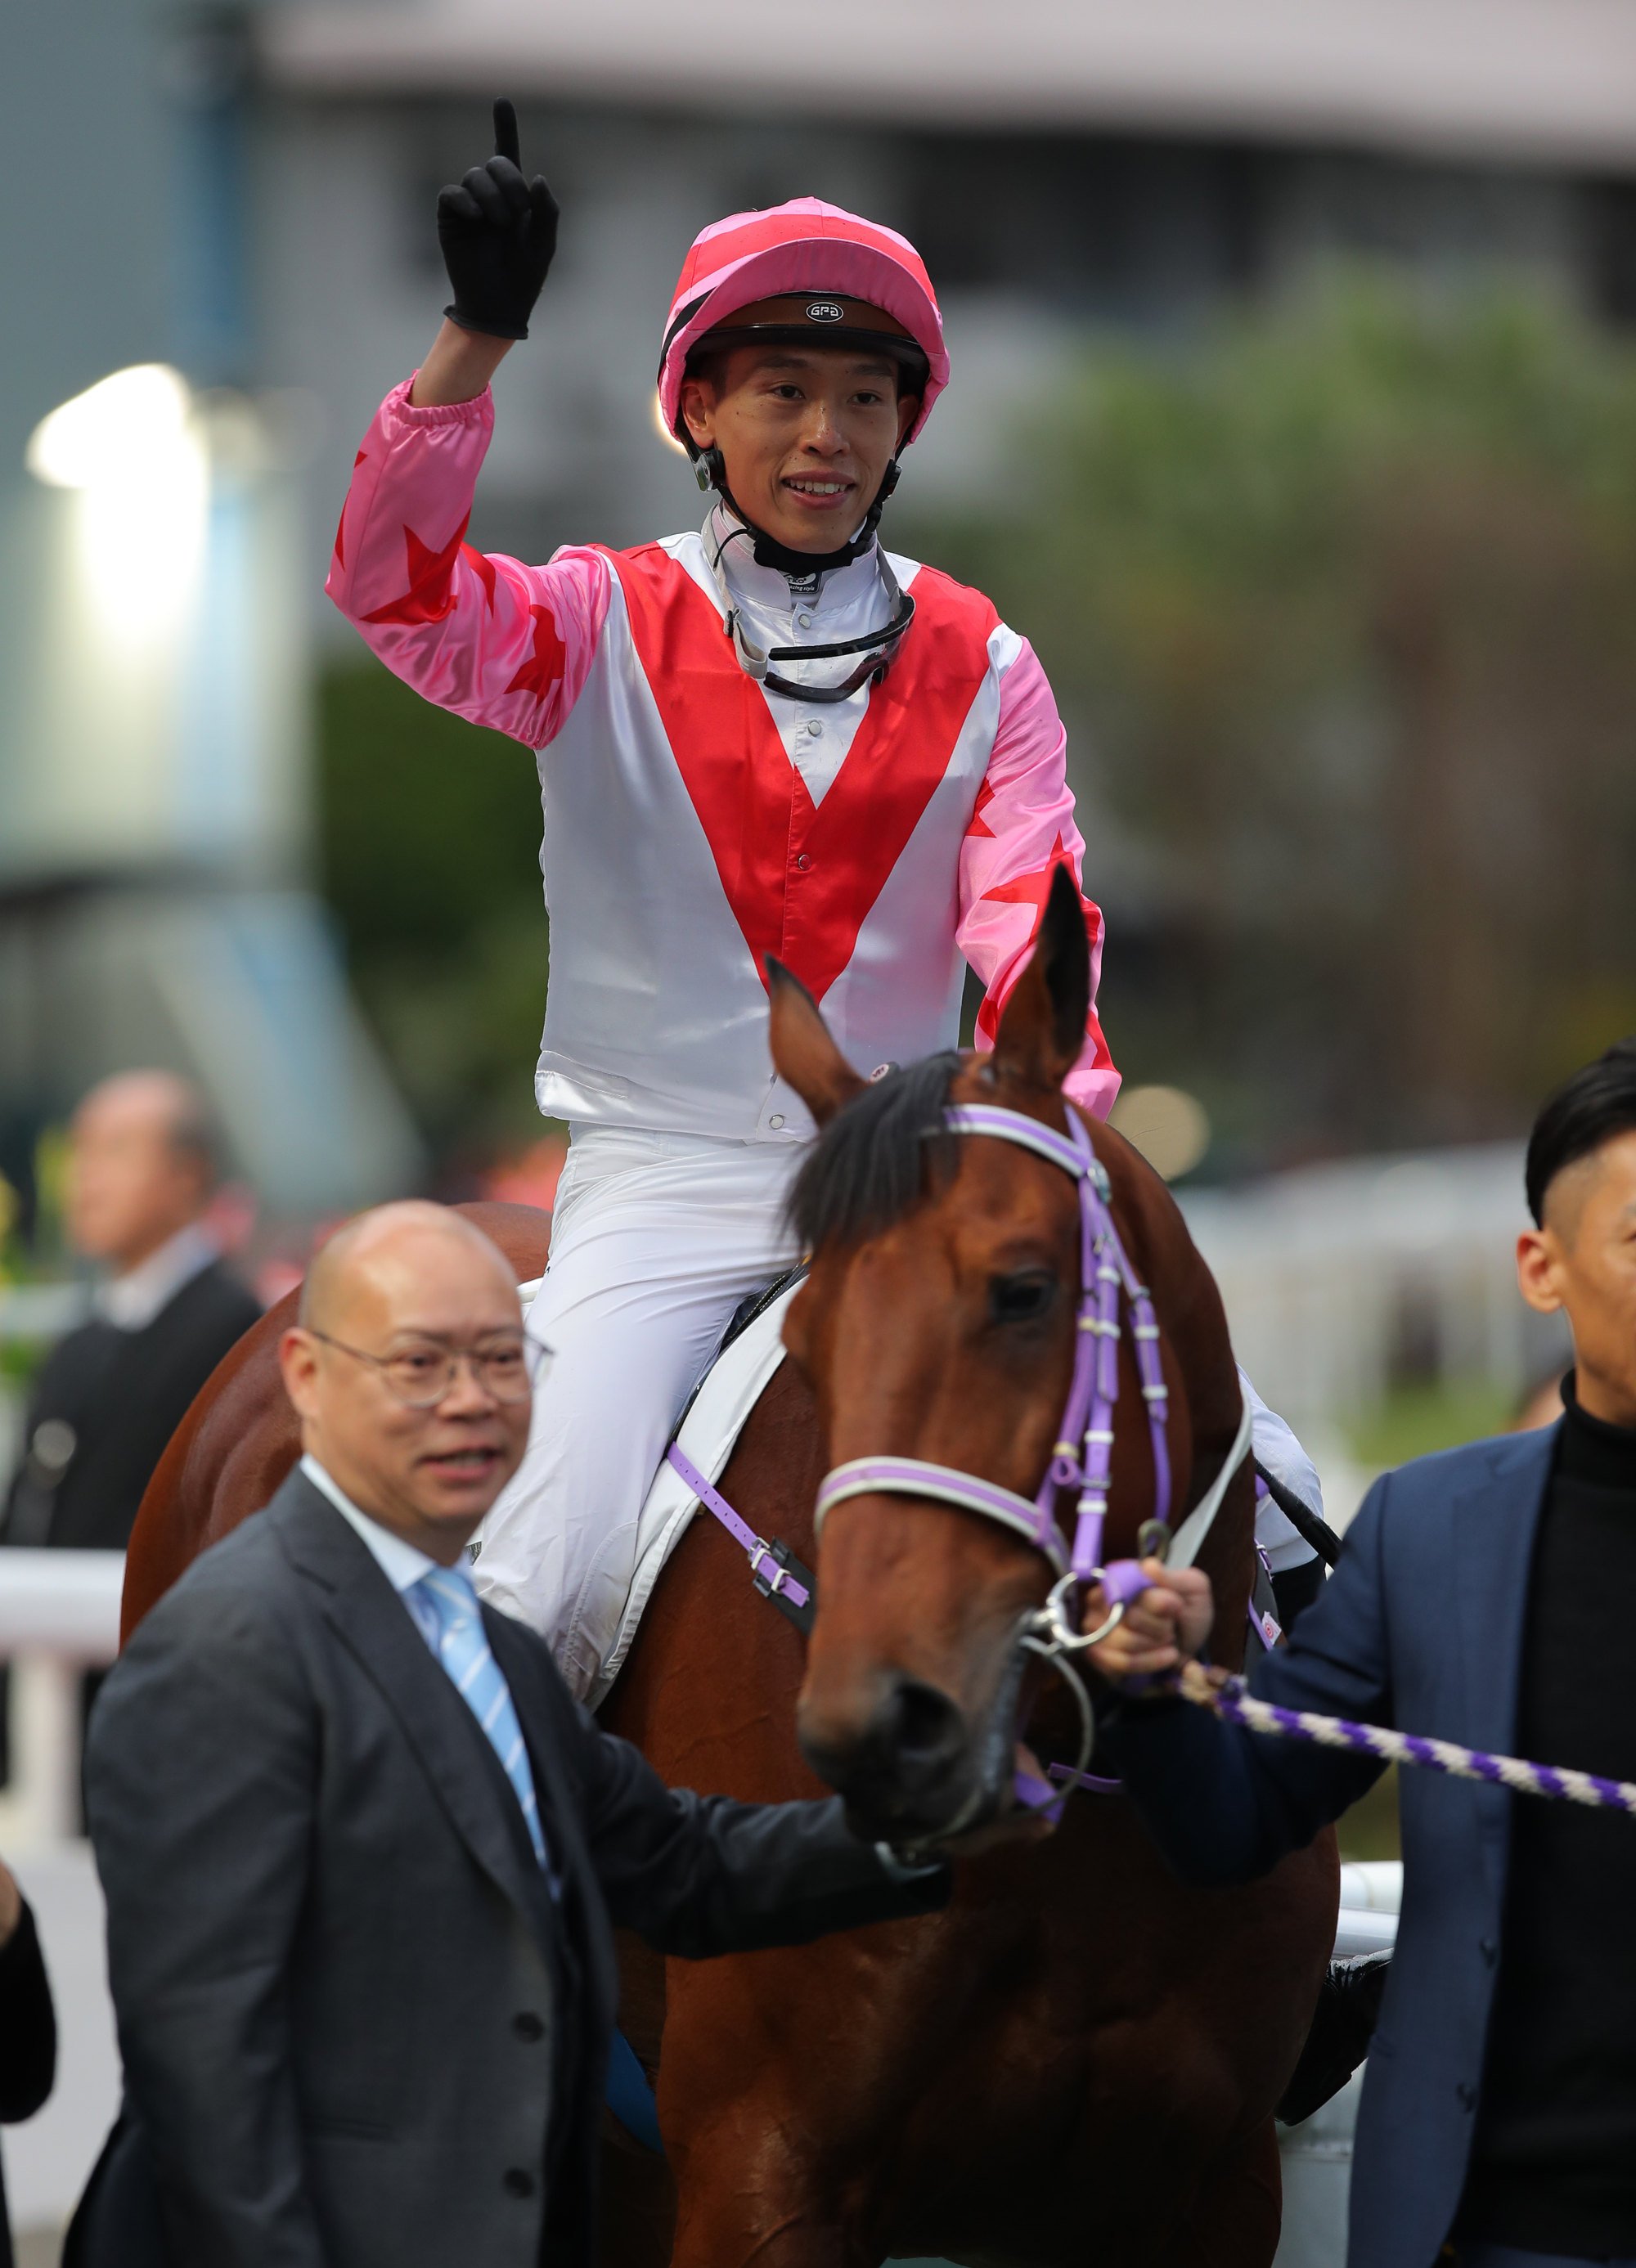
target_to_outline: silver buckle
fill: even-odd
[[[758,1537],[754,1549],[749,1555],[749,1565],[753,1579],[763,1586],[767,1595],[779,1595],[791,1581],[790,1571],[778,1563],[774,1557],[771,1546]],[[763,1575],[761,1563],[764,1560],[771,1561],[773,1572]]]

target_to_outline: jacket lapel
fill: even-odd
[[[480,1728],[424,1641],[401,1599],[361,1540],[335,1509],[297,1470],[269,1506],[291,1563],[315,1585],[325,1617],[373,1682],[397,1719],[456,1831],[502,1893],[526,1915],[549,1948],[542,1887],[522,1834],[520,1812],[515,1833],[505,1807],[512,1797]]]
[[[564,1742],[556,1736],[557,1723],[569,1716],[574,1705],[541,1649],[512,1618],[485,1606],[484,1624],[493,1651],[510,1686],[528,1751],[548,1847],[562,1883],[564,1901],[577,1911],[578,1949],[587,1957],[584,1982],[592,2023],[612,2022],[617,1993],[611,1940],[577,1800],[565,1767]]]
[[[1472,1747],[1508,1753],[1514,1742],[1522,1663],[1534,1549],[1555,1446],[1556,1428],[1508,1440],[1494,1451],[1485,1474],[1455,1498],[1454,1506],[1454,1595],[1461,1639],[1467,1714],[1461,1737]]]
[[[552,1692],[549,1674],[514,1618],[485,1605],[483,1618],[491,1648],[510,1688],[529,1755],[542,1822],[551,1840],[551,1855],[559,1874],[579,1889],[590,1867],[577,1806],[568,1783],[560,1742],[554,1735],[556,1719],[572,1705],[564,1691]]]

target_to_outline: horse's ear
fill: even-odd
[[[866,1084],[836,1047],[814,999],[791,971],[776,958],[769,954],[765,962],[770,1007],[770,1039],[773,1064],[777,1073],[800,1096],[821,1127]]]
[[[1064,861],[1055,870],[1032,956],[1008,999],[999,1023],[993,1055],[996,1075],[1058,1089],[1083,1049],[1090,998],[1090,954],[1082,901],[1069,865]]]

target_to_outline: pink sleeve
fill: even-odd
[[[585,684],[608,610],[611,569],[602,553],[565,548],[544,568],[481,553],[464,542],[477,476],[492,432],[493,406],[489,393],[461,404],[415,409],[407,399],[412,379],[394,389],[380,407],[357,453],[326,585],[328,593],[387,666],[424,697],[463,718],[539,747],[558,733]]]
[[[1020,652],[1002,679],[999,724],[990,762],[961,851],[958,944],[986,989],[976,1022],[976,1046],[991,1049],[1005,1004],[1028,956],[1055,866],[1066,858],[1080,882],[1085,846],[1076,826],[1065,765],[1065,736],[1047,679],[1031,647],[1020,641]],[[1091,954],[1091,1001],[1085,1046],[1064,1087],[1069,1100],[1093,1116],[1106,1117],[1120,1084],[1095,1012],[1103,926],[1099,908],[1082,897]]]

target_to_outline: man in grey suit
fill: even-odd
[[[783,1943],[942,1904],[948,1867],[911,1870],[850,1836],[836,1800],[759,1808],[666,1788],[631,1747],[602,1733],[570,1697],[540,1639],[475,1601],[464,1545],[520,1458],[528,1433],[531,1356],[511,1274],[497,1249],[457,1215],[419,1204],[386,1207],[344,1229],[321,1254],[281,1356],[306,1454],[269,1508],[202,1557],[137,1630],[95,1710],[87,1762],[87,1812],[107,1903],[111,1976],[131,2110],[156,2169],[169,2259],[183,2268],[527,2268],[591,2258],[596,2132],[616,1994],[610,1926],[630,1926],[667,1953],[693,1957]]]
[[[1559,1425],[1418,1460],[1377,1482],[1350,1529],[1335,1573],[1283,1649],[1255,1665],[1254,1690],[1277,1703],[1636,1781],[1636,1689],[1630,1638],[1636,1622],[1636,1042],[1625,1042],[1573,1077],[1544,1108],[1529,1140],[1525,1186],[1535,1224],[1518,1238],[1522,1296],[1541,1312],[1566,1311],[1576,1356]],[[1636,2267],[1636,1819],[1411,1770],[1400,1782],[1405,1893],[1394,1961],[1362,2095],[1351,2196],[1350,2268],[1564,2268],[1583,2260]],[[1242,1882],[1307,1842],[1379,1777],[1372,1757],[1246,1734],[1177,1700],[1125,1697],[1108,1739],[1130,1793],[1177,1869],[1198,1882]],[[1163,1670],[1205,1642],[1212,1616],[1207,1579],[1153,1565],[1154,1585],[1096,1653],[1104,1674],[1123,1678]]]

